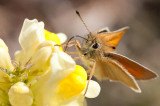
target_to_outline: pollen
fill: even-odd
[[[62,99],[65,100],[72,97],[77,95],[81,93],[85,88],[87,79],[87,74],[84,68],[78,65],[76,65],[76,67],[75,71],[74,71],[68,76],[64,79],[62,80],[58,83],[59,87],[58,95],[61,95]]]

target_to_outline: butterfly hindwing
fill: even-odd
[[[95,62],[97,63],[96,67],[95,76],[98,80],[103,80],[107,78],[112,81],[118,81],[126,85],[132,89],[137,92],[141,92],[141,91],[138,85],[133,76],[129,73],[120,65],[115,61],[106,57],[105,56],[103,60],[99,60]]]
[[[105,56],[110,58],[116,61],[122,65],[136,80],[144,80],[154,78],[158,76],[154,73],[154,72],[140,64],[124,56],[120,55],[116,53],[106,53]]]

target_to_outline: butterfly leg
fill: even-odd
[[[73,40],[75,41],[71,41],[66,44],[62,45],[63,49],[65,47],[77,46],[75,47],[81,48],[80,43],[79,44],[78,40]],[[76,52],[70,52],[65,50],[66,53],[71,54],[79,54]]]
[[[77,54],[77,52],[75,52],[65,51],[66,53],[71,55],[72,54]],[[67,47],[70,47],[76,45],[74,44],[71,44],[67,45]],[[65,44],[65,46],[66,46],[66,45]],[[64,47],[63,46],[63,48],[64,48]]]
[[[73,40],[75,41],[71,41],[66,44],[63,44],[64,47],[68,46],[67,47],[75,46],[79,48],[81,48],[81,46],[78,40]]]
[[[80,48],[81,48],[81,46],[78,40],[75,40],[76,44],[77,47]]]
[[[79,42],[77,41],[79,40],[76,40],[68,42],[68,44],[65,44],[64,47],[67,46],[67,47],[76,46],[77,48],[81,48],[81,46]],[[64,51],[69,54],[79,54],[76,52]],[[79,59],[84,56],[80,56],[73,59],[75,60]],[[71,44],[71,43],[75,43],[76,44]]]
[[[66,44],[59,45],[57,44],[54,46],[59,46],[63,48],[66,47],[70,47],[75,45],[75,43],[74,45],[75,41],[71,41]]]
[[[66,47],[64,51],[66,51],[66,48],[69,47],[76,45],[77,45],[77,41],[75,39],[74,41],[70,41],[65,44],[62,45],[63,48]]]
[[[59,45],[62,46],[63,48],[66,47],[70,47],[76,45],[72,43],[68,44]]]
[[[75,40],[71,41],[70,40],[68,44],[73,43],[75,43]]]
[[[81,46],[78,40],[75,40],[75,44],[76,42],[75,46],[77,49],[81,49]],[[75,61],[83,57],[85,55],[81,55],[81,56],[74,58]],[[78,55],[78,52],[77,53]]]
[[[87,70],[87,75],[91,73],[91,70]]]
[[[90,73],[87,85],[85,91],[84,95],[85,95],[88,89],[90,81],[94,73],[96,65],[96,61],[93,59],[91,59],[89,60],[93,62],[93,66],[90,72]]]
[[[74,62],[75,61],[83,57],[85,55],[80,55],[82,56],[76,57],[74,58]]]
[[[75,52],[65,51],[66,53],[71,55],[72,54],[77,54],[77,52]]]
[[[70,40],[69,45],[68,47],[75,46],[79,48],[81,48],[80,43],[76,40],[72,41],[71,42]],[[79,54],[77,52],[73,52],[65,51],[66,53],[71,54]],[[70,42],[72,43],[76,43],[74,44],[70,44]],[[79,59],[81,57],[78,58],[78,56],[76,60]]]

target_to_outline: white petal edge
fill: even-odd
[[[0,40],[0,47],[1,47],[7,50],[8,52],[8,47],[7,46],[1,38]]]
[[[64,106],[87,106],[84,96],[85,95],[80,94],[79,95],[72,97],[69,99],[65,101],[61,104],[59,105]]]
[[[23,24],[21,32],[19,38],[19,42],[22,48],[25,49],[29,47],[38,42],[40,42],[45,41],[44,30],[44,24],[43,22],[39,22],[35,19],[33,20],[25,19]]]
[[[0,67],[6,69],[10,70],[11,72],[13,69],[13,67],[10,56],[8,52],[5,48],[0,47]]]
[[[58,78],[60,80],[64,78],[70,74],[75,70],[75,64],[76,66],[75,61],[70,57],[72,56],[70,56],[64,52],[60,51],[56,51],[58,52],[53,53],[50,61],[52,73],[53,78]]]
[[[85,96],[85,97],[90,98],[94,98],[98,96],[100,92],[101,88],[100,86],[96,81],[90,80],[90,81],[87,92]],[[81,93],[84,94],[85,90]],[[87,82],[88,84],[88,81]]]
[[[65,43],[66,39],[67,41],[67,36],[63,33],[57,33],[56,35],[59,37],[60,41],[61,44]]]

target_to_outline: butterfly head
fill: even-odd
[[[89,34],[87,40],[84,40],[81,48],[78,49],[78,50],[82,56],[83,54],[84,56],[89,58],[93,58],[94,55],[95,57],[95,53],[96,55],[101,48],[101,45],[98,41],[96,37],[97,36],[95,36],[91,34],[90,36]]]

